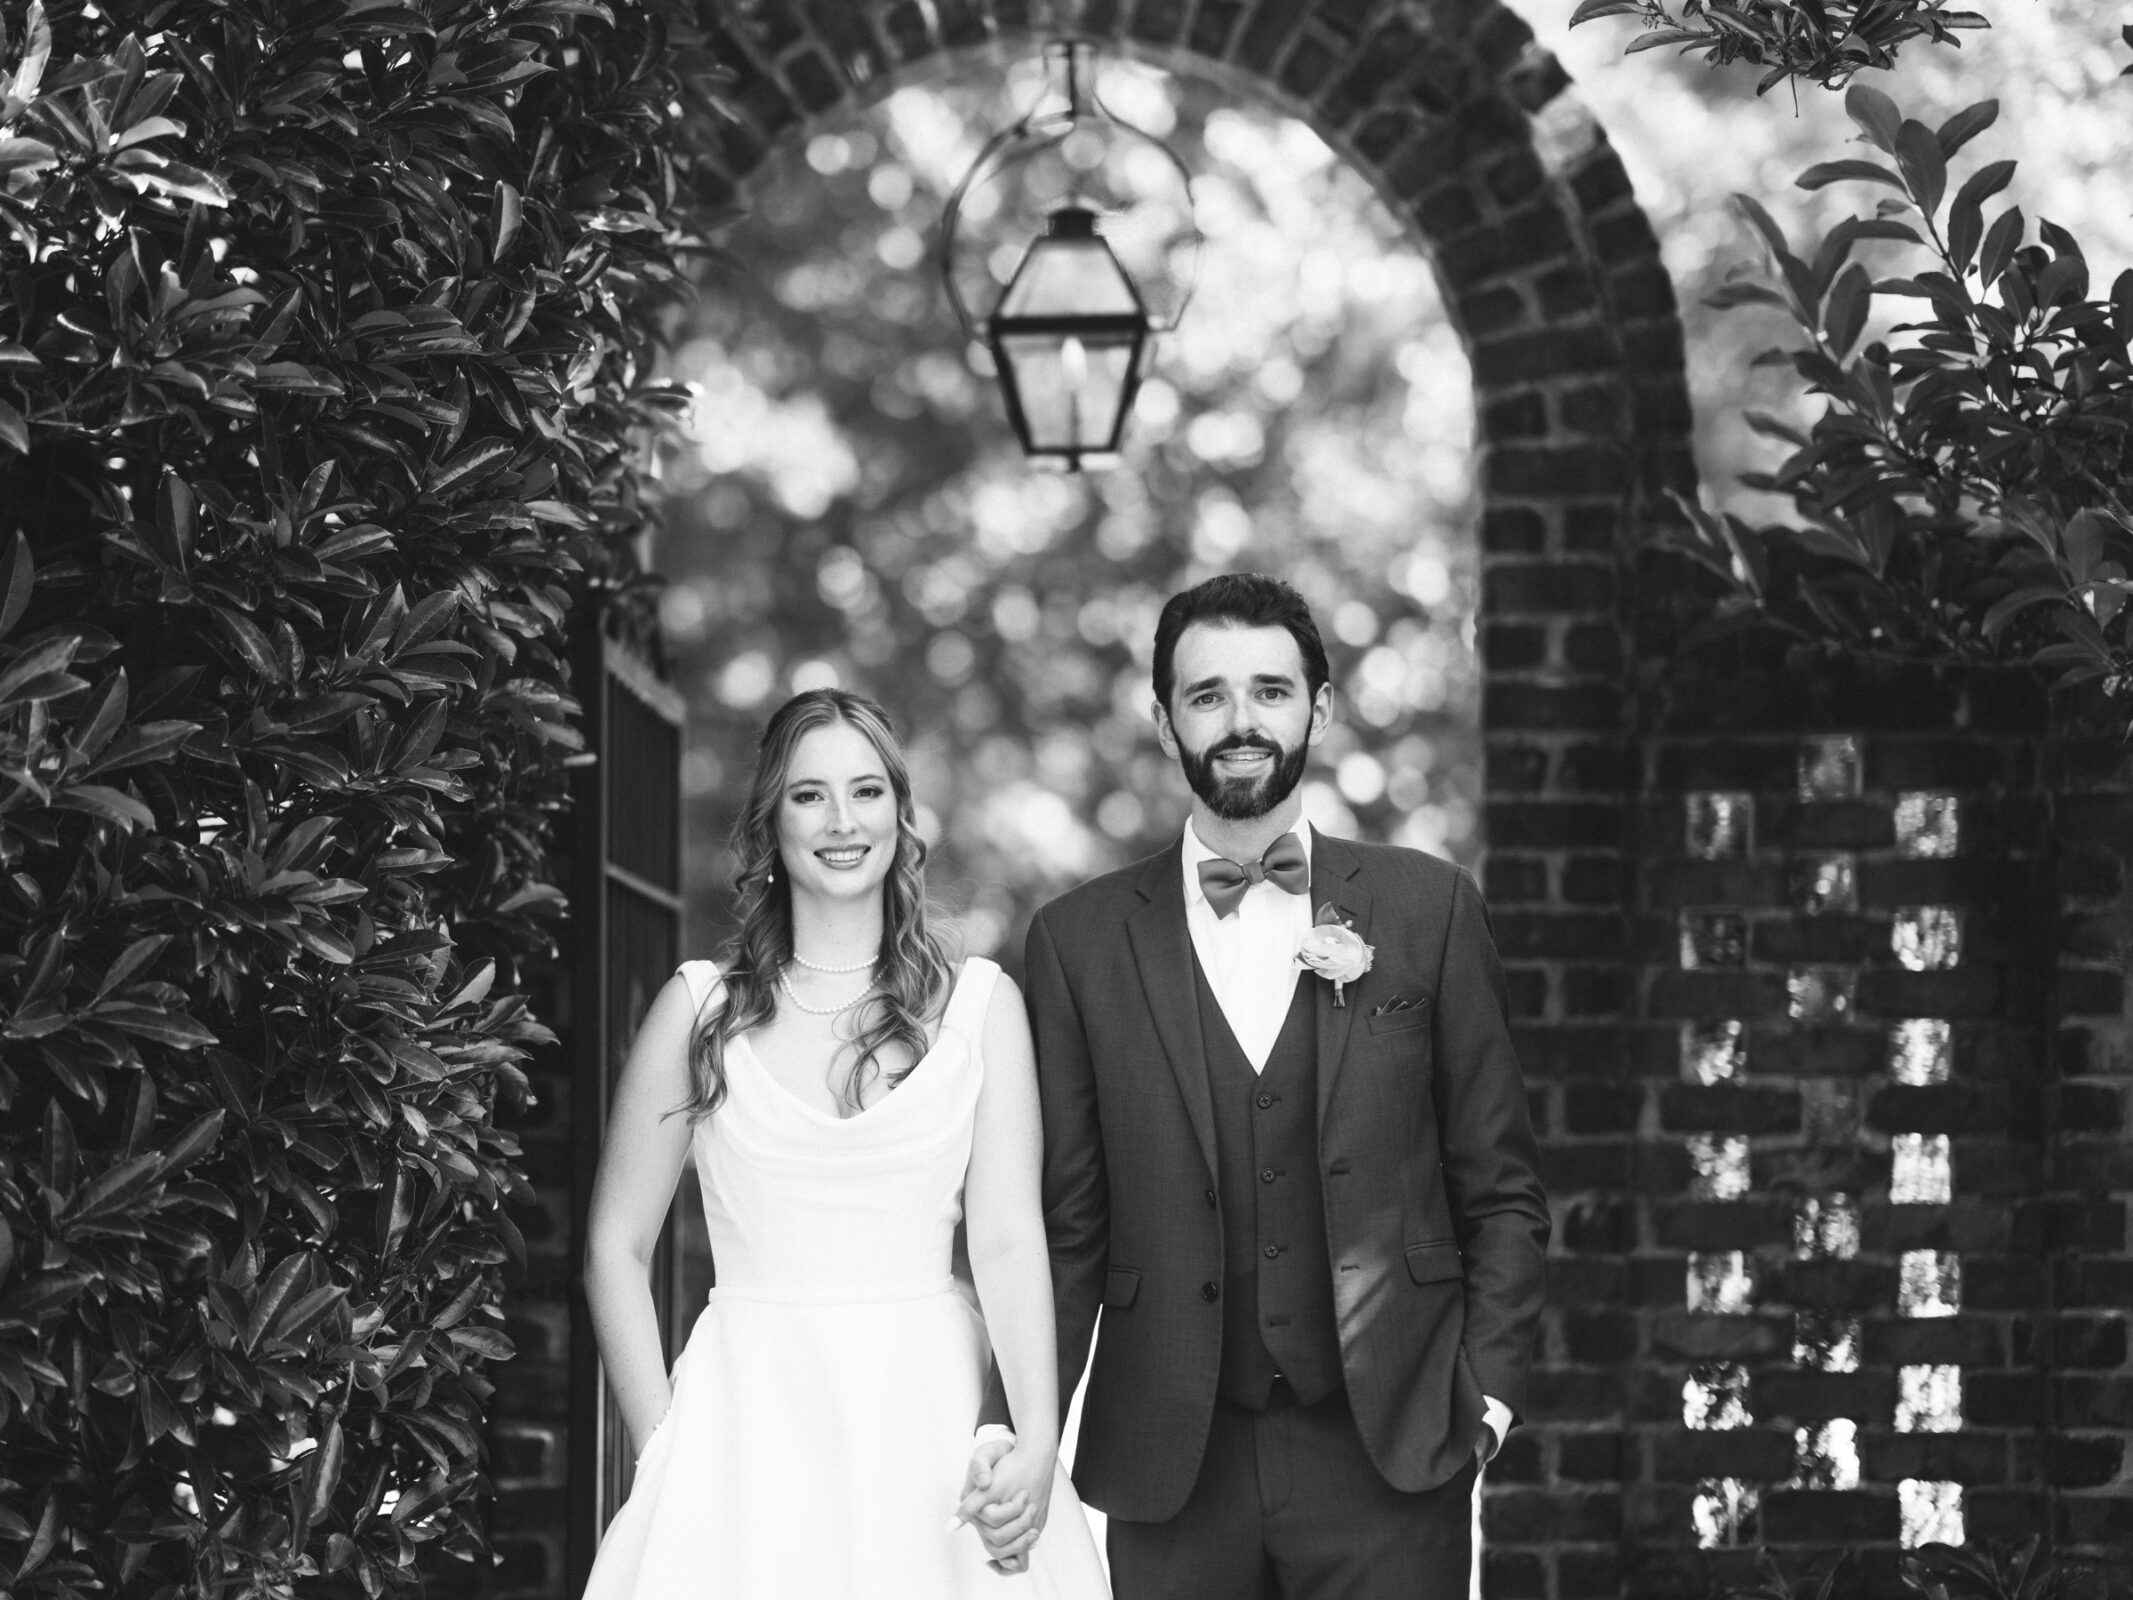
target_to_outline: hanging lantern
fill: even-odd
[[[1058,42],[1046,50],[1047,85],[1030,112],[989,142],[951,197],[942,226],[942,270],[948,297],[966,331],[989,351],[1010,423],[1032,462],[1078,470],[1116,456],[1155,333],[1174,326],[1190,295],[1200,236],[1192,222],[1189,175],[1169,148],[1110,114],[1084,84],[1086,46]],[[962,222],[974,191],[998,181],[1026,212],[1041,207],[1045,231],[1027,243],[986,312],[976,314],[965,291],[974,277],[985,288],[997,280],[996,263],[1019,242],[1008,238],[980,256],[963,237]],[[1174,181],[1175,200],[1117,193],[1106,170],[1111,150],[1134,142],[1154,147]],[[1138,240],[1143,257],[1160,264],[1166,305],[1152,312],[1149,297],[1104,231],[1114,223]]]
[[[1136,393],[1151,326],[1133,282],[1096,229],[1096,215],[1081,206],[1066,205],[1050,214],[1046,235],[1032,243],[985,327],[1012,426],[1028,456],[1058,459],[1077,470],[1089,456],[1115,454]]]

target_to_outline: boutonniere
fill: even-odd
[[[1317,908],[1312,929],[1304,938],[1297,953],[1298,962],[1334,984],[1334,1005],[1345,1006],[1344,987],[1358,980],[1371,969],[1375,950],[1354,931],[1352,920],[1330,901]]]

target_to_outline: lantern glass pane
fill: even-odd
[[[1131,283],[1102,239],[1045,237],[1032,243],[1022,266],[1000,302],[996,315],[1001,318],[1136,315],[1140,308]]]
[[[1028,432],[1027,444],[1032,451],[1085,452],[1111,448],[1124,408],[1138,340],[1130,336],[1113,338],[1049,334],[1003,334],[999,341],[1008,380],[1012,385]]]

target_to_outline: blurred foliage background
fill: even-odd
[[[782,151],[753,185],[754,206],[669,332],[671,374],[700,388],[696,418],[664,451],[663,620],[691,715],[688,767],[693,938],[706,948],[725,931],[726,830],[762,718],[789,691],[832,680],[877,694],[907,731],[939,856],[932,880],[975,951],[1015,955],[1029,911],[1068,884],[1160,846],[1180,824],[1185,791],[1153,743],[1147,645],[1162,597],[1213,572],[1255,566],[1284,573],[1313,600],[1333,654],[1343,722],[1309,780],[1308,812],[1331,829],[1410,843],[1471,863],[1480,850],[1470,377],[1423,254],[1356,173],[1301,123],[1198,78],[1107,60],[1098,86],[1115,111],[1172,144],[1193,173],[1205,246],[1196,298],[1179,332],[1161,342],[1120,469],[1076,478],[1031,473],[940,292],[932,253],[943,203],[987,135],[1012,120],[1038,89],[1035,61],[928,77]],[[1752,193],[1797,237],[1829,227],[1856,197],[1793,185],[1808,164],[1859,152],[1837,96],[1772,91],[1661,51],[1622,60],[1631,24],[1568,25],[1577,0],[1530,0],[1519,7],[1621,152],[1660,238],[1683,305],[1701,472],[1716,501],[1755,517],[1779,510],[1735,482],[1777,455],[1743,420],[1751,408],[1806,423],[1820,410],[1789,370],[1751,365],[1786,330],[1776,312],[1714,312],[1702,299],[1759,255],[1729,196]],[[2133,259],[2133,181],[2114,21],[2088,0],[2010,0],[1960,49],[1915,44],[1876,84],[1928,123],[1996,95],[2003,115],[1976,151],[2022,162],[2007,198],[2080,234],[2099,282]],[[1902,271],[1896,246],[1866,247],[1876,271]]]
[[[673,338],[672,375],[699,387],[699,408],[662,463],[670,503],[659,561],[673,579],[662,614],[691,716],[687,778],[694,933],[706,945],[724,930],[727,831],[764,717],[790,691],[834,681],[880,697],[906,732],[938,857],[931,881],[974,952],[1015,955],[1032,909],[1070,884],[1159,847],[1181,826],[1186,791],[1152,736],[1149,641],[1164,597],[1219,570],[1279,570],[1308,595],[1327,635],[1344,712],[1306,794],[1311,816],[1327,828],[1471,857],[1478,799],[1469,372],[1424,258],[1364,182],[1302,124],[1192,80],[1107,61],[1097,86],[1115,113],[1170,142],[1193,172],[1204,248],[1195,302],[1144,386],[1123,467],[1078,477],[1032,472],[1005,425],[995,385],[969,362],[930,254],[944,202],[990,133],[1010,122],[1038,88],[1033,64],[910,86],[784,152]]]

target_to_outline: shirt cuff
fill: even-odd
[[[1508,1435],[1513,1422],[1513,1413],[1509,1407],[1493,1396],[1484,1395],[1484,1421],[1494,1433],[1496,1449],[1500,1449]]]
[[[1013,1443],[1017,1437],[1010,1426],[999,1423],[987,1423],[978,1427],[974,1432],[973,1441],[974,1446],[996,1441]]]

